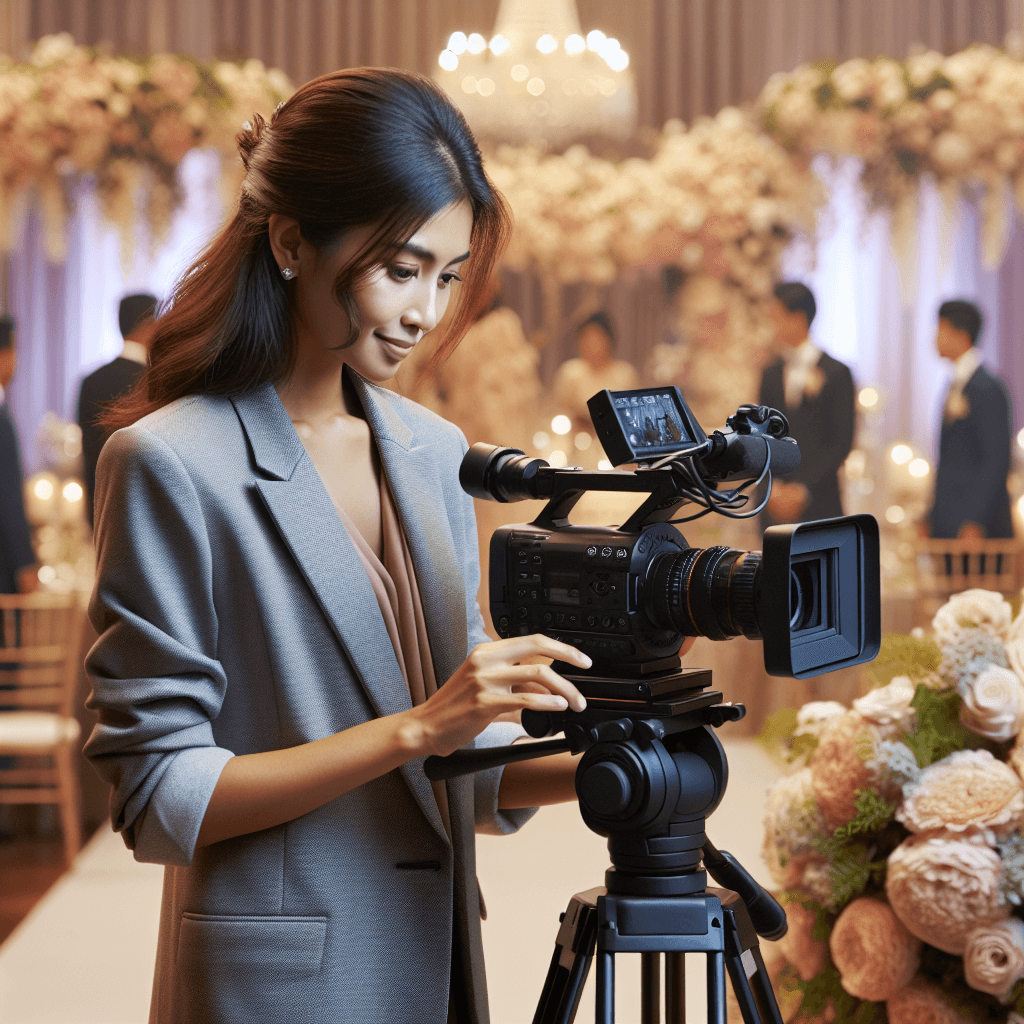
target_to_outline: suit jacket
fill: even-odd
[[[512,832],[532,813],[497,811],[501,767],[448,783],[452,842],[418,758],[287,824],[194,850],[198,830],[220,772],[231,756],[304,744],[412,705],[366,571],[272,385],[238,398],[195,396],[177,401],[112,435],[100,456],[97,479],[97,584],[89,612],[100,637],[86,661],[99,720],[85,751],[112,786],[111,819],[139,860],[167,864],[151,1020],[157,1024],[241,1024],[245,1022],[445,1022],[454,924],[473,1022],[487,1021],[473,831]],[[446,681],[475,644],[487,640],[476,598],[479,576],[474,506],[457,481],[466,442],[459,430],[423,408],[352,374],[391,489],[415,564],[437,680]],[[477,745],[502,744],[522,734],[515,726],[494,725],[477,738]]]
[[[853,379],[848,367],[824,352],[816,366],[824,378],[816,395],[805,395],[798,407],[786,408],[784,396],[783,359],[775,360],[763,371],[759,402],[784,412],[790,422],[790,434],[799,443],[801,460],[798,470],[779,478],[804,483],[810,494],[810,501],[801,518],[807,521],[843,516],[838,477],[838,471],[852,448],[855,420]],[[766,513],[762,516],[763,526],[773,525],[774,521]]]
[[[96,465],[107,434],[97,423],[98,418],[108,405],[131,389],[145,370],[144,365],[123,357],[119,357],[102,366],[84,378],[81,384],[77,412],[77,421],[82,430],[83,473],[86,496],[86,510],[88,521],[93,524]]]
[[[990,538],[1009,538],[1013,536],[1012,516],[1006,482],[1010,468],[1012,437],[1012,403],[1004,382],[982,364],[965,384],[962,392],[967,404],[967,414],[957,419],[944,419],[941,427],[933,506],[930,519],[932,537],[955,538],[965,521],[978,523]]]
[[[23,476],[20,448],[16,427],[7,403],[0,404],[0,593],[17,593],[17,572],[35,561],[24,505]]]

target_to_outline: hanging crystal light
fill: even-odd
[[[544,144],[557,150],[580,138],[590,136],[628,137],[636,121],[636,95],[629,57],[617,40],[596,29],[583,36],[574,0],[501,0],[493,34],[489,40],[479,33],[454,32],[439,57],[436,78],[463,111],[477,136],[503,142]]]

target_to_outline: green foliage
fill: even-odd
[[[913,752],[920,767],[924,768],[950,754],[963,749],[974,749],[985,745],[982,738],[963,727],[959,721],[960,697],[956,692],[937,692],[919,684],[912,702],[917,714],[917,727],[914,732],[904,737],[903,741]]]
[[[886,800],[877,792],[871,789],[862,789],[858,793],[855,805],[857,813],[854,819],[836,830],[832,839],[842,842],[846,842],[855,835],[882,831],[893,818],[896,808],[894,804]]]
[[[871,887],[881,889],[885,880],[886,855],[879,856],[879,836],[889,825],[895,813],[895,805],[887,801],[874,790],[865,789],[858,792],[855,806],[857,813],[852,820],[816,843],[815,848],[829,863],[829,873],[833,896],[831,906],[836,911]]]
[[[873,688],[887,685],[895,676],[905,675],[916,681],[939,668],[942,659],[940,649],[933,639],[919,638],[902,634],[890,633],[883,638],[878,656],[866,667],[865,672]]]

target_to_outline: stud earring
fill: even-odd
[[[287,281],[292,280],[296,276],[294,271],[290,267],[285,267],[281,269],[282,278]]]

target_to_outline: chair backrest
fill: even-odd
[[[944,598],[964,590],[976,588],[1000,592],[1006,595],[1015,595],[1021,587],[1024,562],[1024,545],[1015,539],[973,540],[945,539],[925,539],[918,541],[916,555],[918,589],[921,597]]]
[[[0,711],[13,710],[53,711],[67,716],[73,716],[79,675],[78,666],[84,611],[79,595],[42,593],[25,595],[0,595]]]

